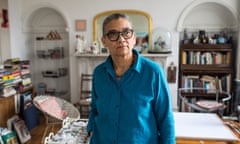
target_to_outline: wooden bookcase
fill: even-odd
[[[234,56],[233,45],[231,44],[195,44],[189,43],[185,44],[181,43],[180,45],[179,62],[179,79],[178,88],[188,88],[199,87],[206,88],[217,89],[231,93],[232,89],[232,82],[234,78],[234,64],[233,60]],[[207,95],[197,94],[199,93],[193,93],[195,94],[189,92],[185,94],[185,96],[194,97],[198,99],[202,97],[207,97],[211,99],[211,94]],[[183,112],[182,102],[181,104],[181,99],[178,99],[179,110]]]

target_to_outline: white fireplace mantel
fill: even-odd
[[[77,59],[77,64],[78,72],[79,74],[83,73],[87,73],[91,74],[96,66],[104,61],[108,55],[109,54],[91,54],[85,53],[87,54],[83,54],[79,53],[81,54],[75,54],[75,55]],[[165,71],[166,69],[166,62],[168,57],[172,55],[170,54],[142,54],[143,56],[148,58],[154,61],[160,65]]]

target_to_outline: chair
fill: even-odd
[[[196,88],[179,88],[178,91],[178,95],[181,102],[181,104],[180,105],[183,111],[199,112],[212,113],[216,113],[220,115],[221,116],[223,116],[224,110],[226,108],[227,102],[231,99],[231,95],[227,92],[218,90],[216,89]]]
[[[80,119],[80,114],[78,110],[74,105],[69,102],[65,100],[54,96],[44,95],[41,95],[34,97],[33,102],[36,107],[41,111],[42,111],[46,120],[46,123],[47,125],[44,131],[44,133],[42,139],[42,144],[47,133],[48,129],[54,129],[54,126],[58,124],[61,124],[64,119],[67,118],[76,119],[76,120]]]
[[[92,74],[81,74],[80,92],[80,99],[78,103],[76,105],[79,109],[80,110],[80,114],[81,118],[88,118],[90,110],[91,97],[92,87]]]

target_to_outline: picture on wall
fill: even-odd
[[[9,26],[8,12],[8,10],[6,9],[2,9],[2,14],[1,15],[2,19],[1,22],[2,20],[1,27],[4,28],[8,28]]]
[[[86,31],[86,20],[76,20],[76,31]]]

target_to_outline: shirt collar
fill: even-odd
[[[134,64],[130,67],[133,69],[139,73],[140,73],[142,65],[141,62],[142,64],[142,57],[137,50],[133,49],[133,53],[136,57],[135,58]],[[114,71],[112,61],[111,55],[109,55],[106,60],[104,64],[104,68],[107,69],[105,70],[111,74],[114,74]]]

